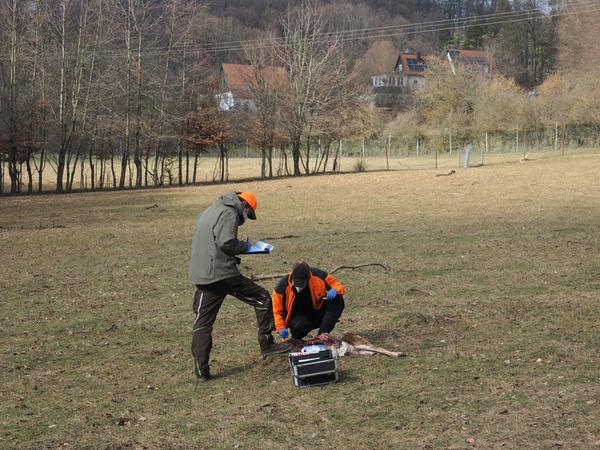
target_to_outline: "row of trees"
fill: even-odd
[[[258,149],[262,158],[262,177],[338,169],[339,140],[388,133],[403,135],[452,136],[457,147],[493,132],[554,126],[557,130],[582,125],[592,129],[597,123],[596,84],[599,76],[588,65],[598,53],[595,34],[580,32],[594,26],[599,13],[575,14],[589,5],[583,0],[571,1],[558,28],[560,70],[547,79],[534,94],[526,94],[513,79],[502,75],[479,77],[465,71],[451,72],[443,61],[429,60],[426,89],[417,96],[413,107],[386,126],[371,107],[364,76],[377,68],[383,54],[386,60],[398,55],[394,41],[376,43],[356,61],[356,39],[348,40],[339,19],[340,11],[334,3],[305,0],[293,4],[280,19],[279,32],[264,32],[260,41],[226,42],[223,34],[231,22],[210,16],[196,0],[0,0],[0,166],[0,178],[7,168],[12,192],[43,190],[44,174],[49,171],[56,176],[56,190],[117,188],[196,183],[199,156],[214,150],[220,159],[212,179],[226,181],[228,174],[228,156],[231,146],[249,144]],[[215,98],[221,87],[215,70],[224,53],[236,52],[237,58],[253,66],[246,79],[255,106],[226,113],[217,110]],[[274,156],[278,151],[280,166],[274,171]],[[547,25],[555,19],[536,17]],[[272,75],[279,70],[284,77]]]
[[[23,167],[28,173],[28,192],[33,191],[33,171],[37,174],[38,190],[42,189],[44,172],[50,166],[56,175],[56,191],[72,190],[75,171],[84,171],[84,159],[88,164],[90,189],[101,188],[106,176],[96,174],[97,162],[104,171],[104,161],[109,160],[116,186],[123,188],[128,183],[138,187],[148,183],[160,184],[165,158],[175,152],[182,158],[184,146],[180,138],[185,127],[188,112],[195,110],[198,98],[206,91],[206,68],[202,50],[191,46],[193,39],[209,26],[198,3],[190,0],[167,0],[160,2],[145,0],[2,0],[0,11],[0,40],[2,47],[0,119],[2,123],[0,138],[0,158],[8,167],[12,192],[19,191]],[[114,159],[120,158],[119,173],[114,173]]]
[[[249,81],[257,107],[225,114],[217,110],[215,98],[220,89],[215,63],[218,48],[210,44],[222,22],[206,14],[206,10],[194,0],[73,0],[2,0],[0,11],[0,42],[2,59],[0,93],[0,164],[7,166],[12,192],[43,190],[44,172],[50,169],[55,173],[57,192],[85,188],[160,186],[177,178],[179,184],[196,182],[198,156],[215,149],[222,161],[215,177],[223,182],[227,177],[227,158],[229,146],[249,141],[260,148],[263,159],[263,176],[273,176],[272,160],[274,148],[290,149],[293,174],[310,171],[311,139],[327,149],[338,136],[362,132],[370,116],[368,107],[358,101],[361,87],[350,74],[352,63],[325,11],[313,1],[301,2],[282,18],[282,36],[269,35],[258,45],[249,41],[241,53],[255,68],[256,79]],[[276,85],[261,75],[272,65],[285,68],[284,84]],[[299,150],[304,142],[307,148],[303,158]],[[325,171],[326,163],[320,162],[317,169]],[[73,186],[77,174],[81,185]]]

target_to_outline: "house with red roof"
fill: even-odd
[[[427,62],[422,54],[408,49],[401,52],[396,61],[393,72],[372,75],[371,80],[375,105],[381,107],[404,107],[409,104],[414,91],[424,88],[426,81]],[[490,53],[480,50],[449,49],[444,52],[444,57],[455,74],[458,67],[464,68],[467,73],[488,75],[492,73],[493,67],[493,61]]]
[[[424,88],[425,82],[425,72],[427,68],[426,62],[420,52],[413,53],[413,52],[404,51],[399,55],[394,68],[394,72],[400,75],[401,79],[401,85],[407,87],[412,90]]]
[[[223,63],[221,73],[220,92],[217,96],[220,111],[228,111],[238,108],[245,108],[251,110],[256,110],[256,104],[255,99],[258,89],[269,88],[275,89],[279,86],[283,86],[287,81],[287,71],[282,67],[265,66],[258,71],[253,66],[249,65]]]
[[[491,75],[493,64],[491,53],[480,50],[450,49],[445,50],[445,56],[451,67],[454,73],[459,65],[460,66],[470,73],[478,73],[484,75]]]

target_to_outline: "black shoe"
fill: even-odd
[[[258,339],[261,353],[263,358],[266,358],[274,354],[281,353],[286,353],[292,350],[292,345],[288,343],[283,343],[279,344],[275,343],[272,335],[270,333],[266,335],[259,335]]]
[[[204,369],[200,369],[198,364],[196,363],[194,368],[194,372],[197,378],[198,383],[199,382],[205,382],[211,379],[209,367],[207,367]]]

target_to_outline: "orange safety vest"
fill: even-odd
[[[276,331],[286,327],[290,321],[294,302],[296,294],[291,277],[289,272],[287,284],[285,291],[285,306],[284,303],[284,295],[273,290],[272,298],[272,302]],[[344,287],[334,276],[327,274],[325,281],[311,272],[308,282],[308,287],[310,290],[313,307],[316,310],[321,309],[327,292],[326,284],[335,289],[339,295],[344,295],[345,291]]]

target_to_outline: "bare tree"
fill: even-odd
[[[287,75],[285,68],[276,66],[273,51],[275,37],[271,36],[269,40],[271,45],[257,48],[252,46],[246,47],[246,55],[250,63],[251,68],[246,75],[246,84],[254,102],[254,108],[248,120],[247,134],[252,142],[259,146],[261,158],[261,177],[266,178],[268,165],[268,176],[273,177],[273,153],[274,149],[282,139],[282,134],[279,117],[281,106],[279,102],[282,96],[282,92],[286,85]]]
[[[186,144],[186,148],[193,153],[200,154],[208,152],[210,148],[217,147],[219,152],[220,160],[218,171],[220,177],[220,181],[226,181],[227,158],[226,147],[227,131],[226,121],[223,113],[217,110],[216,106],[212,103],[205,103],[203,107],[189,116],[187,123]]]
[[[390,40],[376,40],[371,44],[367,50],[361,57],[357,59],[354,69],[355,76],[364,83],[370,83],[371,75],[389,73],[393,71],[395,62],[400,52]]]
[[[20,168],[19,161],[20,157],[18,131],[19,112],[18,91],[18,81],[17,76],[19,65],[18,43],[20,38],[19,27],[20,12],[18,0],[4,0],[2,6],[2,29],[6,30],[3,41],[8,43],[7,53],[8,57],[7,87],[3,82],[3,98],[1,104],[3,110],[2,118],[5,123],[5,132],[0,137],[0,147],[5,147],[4,154],[1,158],[7,162],[11,186],[10,193],[20,192]]]
[[[483,139],[486,151],[488,150],[489,140],[489,134],[496,132],[504,133],[513,131],[515,127],[515,104],[519,103],[522,93],[518,87],[512,79],[499,75],[491,78],[486,83],[482,83],[475,96],[472,126]]]
[[[288,86],[282,91],[280,100],[283,126],[286,130],[292,147],[293,167],[293,175],[300,175],[301,142],[305,133],[315,125],[314,121],[320,112],[331,106],[335,99],[335,92],[340,89],[347,77],[347,63],[343,58],[339,32],[327,32],[327,19],[315,0],[302,0],[296,7],[290,8],[282,22],[283,30],[283,44],[274,48],[281,65],[286,69],[288,76]],[[306,169],[309,164],[307,152]]]
[[[584,0],[569,0],[563,12],[565,13],[560,19],[558,30],[558,65],[560,69],[571,72],[589,68],[595,66],[600,58],[600,44],[598,38],[598,29],[597,25],[600,19],[600,12],[589,7]]]

